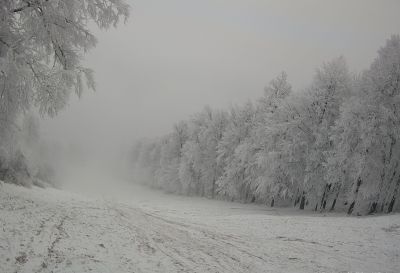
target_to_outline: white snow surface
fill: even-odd
[[[90,186],[85,193],[80,186],[80,194],[65,190],[33,188],[29,189],[0,182],[0,273],[29,272],[100,272],[259,272],[400,272],[400,214],[365,217],[348,217],[342,214],[326,214],[305,212],[289,209],[273,209],[258,205],[249,205],[190,197],[170,195],[131,184],[116,187],[112,190],[104,188],[103,193],[90,195]]]

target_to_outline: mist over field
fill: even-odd
[[[351,0],[326,1],[228,0],[206,1],[160,0],[0,0],[0,273],[105,272],[366,272],[396,273],[400,267],[400,71],[400,1]]]

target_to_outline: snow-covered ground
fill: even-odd
[[[98,194],[89,195],[93,186],[87,187],[86,194],[83,186],[78,187],[82,194],[52,189],[24,188],[6,184],[0,184],[0,273],[30,272],[231,272],[400,272],[400,215],[368,217],[351,217],[335,214],[313,214],[285,209],[271,209],[266,207],[171,195],[164,194],[134,185],[121,183],[114,187],[102,187],[100,183],[96,189]]]

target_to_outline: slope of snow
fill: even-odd
[[[0,272],[201,272],[398,272],[400,265],[400,215],[355,218],[336,214],[312,214],[283,209],[269,209],[265,207],[162,194],[133,185],[127,185],[118,196],[111,193],[106,197],[86,197],[66,191],[36,188],[28,189],[6,184],[0,184]]]

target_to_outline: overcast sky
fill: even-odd
[[[286,71],[295,90],[302,90],[311,80],[316,68],[326,61],[344,55],[351,71],[361,71],[369,66],[377,51],[389,36],[400,32],[400,0],[373,1],[361,0],[310,1],[224,0],[137,0],[133,1],[127,0],[132,5],[130,18],[127,24],[102,32],[94,29],[99,41],[98,46],[86,56],[86,64],[96,71],[97,92],[86,92],[80,101],[72,97],[69,107],[52,120],[44,119],[42,126],[44,137],[66,143],[77,143],[83,145],[109,146],[113,143],[125,144],[142,137],[153,137],[168,133],[175,122],[187,118],[207,105],[222,108],[252,100],[262,95],[264,86],[281,71]]]

